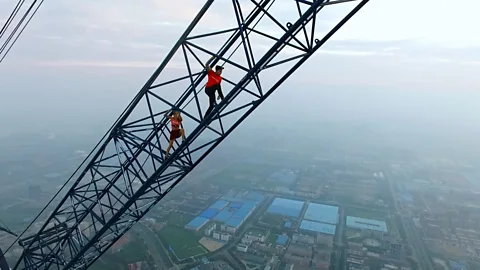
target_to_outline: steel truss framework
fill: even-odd
[[[342,26],[359,10],[366,4],[369,0],[291,0],[295,8],[287,11],[295,15],[294,19],[286,23],[281,22],[268,10],[283,1],[267,0],[231,1],[237,27],[193,36],[195,28],[213,4],[214,0],[208,0],[167,56],[126,109],[64,197],[37,234],[19,242],[25,248],[14,269],[86,269],[93,263],[168,193],[173,188],[299,67],[311,56]],[[211,56],[216,57],[211,66],[223,62],[226,67],[224,84],[231,87],[223,100],[219,102],[210,115],[203,118],[206,96],[202,92],[205,83],[206,71],[202,64]],[[322,11],[332,5],[356,1],[344,18],[324,35],[317,37],[316,19]],[[181,111],[184,118],[183,124],[187,130],[187,139],[175,145],[169,156],[165,158],[165,147],[168,143],[169,127],[165,112],[173,109]],[[186,71],[186,75],[163,81],[159,79],[163,73],[169,74],[167,66],[178,54],[182,55]],[[216,52],[200,45],[202,39],[224,35],[229,38]],[[256,25],[263,20],[267,20],[278,27],[276,31],[260,31]],[[275,78],[269,86],[263,78],[262,73],[279,66],[285,66],[275,71]],[[256,44],[254,36],[265,38],[271,42],[269,46]],[[232,54],[238,52],[242,55],[245,65],[233,59]],[[247,16],[244,7],[244,1],[252,5]],[[282,59],[282,51],[290,50],[289,56]],[[263,50],[260,57],[254,57],[260,46]],[[237,75],[238,79],[229,79],[229,73]]]
[[[0,247],[0,269],[9,269],[8,264],[4,256],[2,249]]]

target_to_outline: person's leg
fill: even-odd
[[[180,132],[182,139],[183,142],[185,139],[185,133],[184,129],[180,129]]]
[[[172,147],[174,143],[174,140],[171,139],[168,146],[166,150],[166,153],[165,158],[167,158],[169,154],[169,152]]]
[[[206,112],[205,113],[204,118],[206,118],[210,113],[213,110],[215,102],[215,93],[214,91],[210,91],[210,89],[206,89],[206,94],[208,95],[209,99],[209,106]]]

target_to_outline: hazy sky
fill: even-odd
[[[284,85],[259,111],[264,115],[273,112],[283,115],[306,112],[311,117],[328,119],[340,116],[345,119],[423,119],[428,121],[477,124],[480,117],[479,103],[480,99],[480,35],[476,34],[480,19],[476,14],[480,6],[480,2],[473,0],[454,1],[446,0],[372,0]],[[68,118],[82,126],[93,121],[93,116],[98,115],[112,121],[128,103],[163,58],[202,5],[203,1],[191,0],[164,1],[160,0],[131,1],[121,0],[101,0],[71,1],[47,0],[4,62],[0,63],[0,104],[1,122],[6,122],[8,127],[54,126]],[[230,1],[217,0],[206,17],[204,27],[225,28],[233,17]],[[352,6],[327,7],[321,18],[321,27],[330,26]],[[4,22],[17,0],[0,0],[0,23]],[[291,10],[279,6],[279,12],[287,17]]]

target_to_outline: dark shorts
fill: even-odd
[[[208,96],[215,95],[215,93],[219,88],[220,84],[218,84],[208,87],[205,88],[205,92]]]
[[[178,130],[172,130],[170,134],[170,140],[175,140],[181,136],[181,132],[180,129],[176,129]]]

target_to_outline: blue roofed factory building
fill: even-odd
[[[237,218],[233,217],[231,218],[225,222],[225,225],[235,228],[236,228],[240,227],[244,220],[241,218]]]
[[[217,201],[208,208],[219,210],[217,211],[220,211],[221,210],[228,205],[229,202],[223,200],[219,200]]]
[[[300,225],[300,229],[306,231],[322,233],[330,235],[335,235],[336,227],[335,225],[318,222],[310,221],[306,220],[302,220],[301,224]]]
[[[370,219],[358,218],[360,217],[347,216],[346,221],[346,226],[350,228],[360,229],[365,230],[371,230],[386,233],[388,232],[387,225],[385,221],[374,220]]]
[[[276,214],[284,216],[292,217],[296,218],[299,217],[304,205],[304,201],[299,201],[281,198],[275,198],[275,199],[272,203],[267,210],[267,213]]]
[[[228,206],[231,208],[240,209],[238,208],[242,207],[243,204],[241,203],[232,203]]]
[[[300,223],[298,228],[306,233],[320,233],[330,235],[335,235],[336,231],[336,226],[339,221],[339,208],[336,206],[327,205],[315,203],[309,203],[303,216]],[[300,207],[298,202],[297,210],[299,214],[303,208],[303,201],[301,207]],[[293,217],[298,217],[298,215],[295,216],[289,215]]]
[[[209,208],[207,209],[199,215],[199,216],[209,219],[213,218],[218,212],[218,210],[217,209]]]
[[[221,222],[225,222],[232,217],[235,211],[229,208],[225,208],[216,215],[213,219],[216,221]]]
[[[229,209],[233,210],[231,216],[225,223],[226,228],[225,229],[226,231],[234,234],[253,212],[256,208],[255,204],[252,204],[246,203],[237,209],[231,208]]]
[[[280,198],[275,198],[274,200],[267,210],[267,213],[274,214],[286,217],[287,219],[284,224],[284,228],[298,228],[306,233],[320,233],[330,235],[335,235],[336,231],[336,226],[339,221],[339,208],[336,206],[314,203],[309,203],[302,217],[301,215],[304,208],[305,202],[295,200]]]
[[[222,224],[216,228],[220,228],[223,231],[234,234],[252,213],[256,208],[264,199],[264,195],[258,192],[243,192],[239,194],[232,194],[229,191],[229,194],[222,197],[202,212],[185,226],[186,228],[196,230],[197,231],[210,221]]]
[[[337,223],[338,225],[339,217],[339,208],[335,206],[320,204],[314,203],[310,203],[307,209],[303,218],[303,219],[318,222],[332,224],[336,225]]]
[[[194,230],[197,231],[201,229],[204,225],[208,223],[209,220],[210,219],[198,216],[197,216],[186,225],[184,226],[188,229]]]
[[[276,245],[278,245],[284,247],[286,246],[289,238],[287,235],[278,235],[277,239],[276,240]]]
[[[245,218],[252,212],[255,207],[255,205],[246,203],[247,204],[242,205],[241,207],[237,209],[233,216],[234,217],[240,218],[244,219]]]

